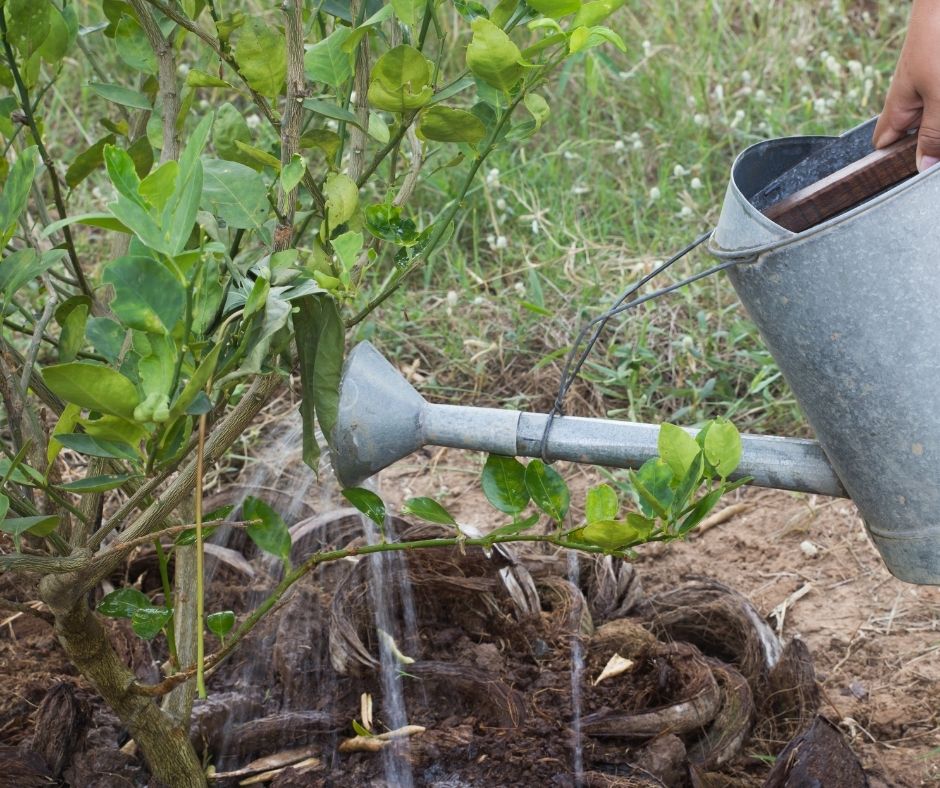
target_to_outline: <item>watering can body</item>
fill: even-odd
[[[751,476],[757,485],[834,495],[851,495],[889,570],[903,581],[940,585],[940,246],[940,166],[891,188],[865,203],[797,235],[764,217],[759,199],[781,199],[871,153],[872,120],[838,138],[802,137],[767,141],[751,147],[736,159],[719,222],[709,245],[713,255],[736,264],[727,269],[732,282],[818,437],[819,442],[745,434],[740,474]],[[338,417],[331,441],[334,469],[342,484],[353,485],[425,445],[447,446],[509,455],[534,456],[619,467],[637,467],[656,453],[657,426],[617,421],[560,417],[545,431],[548,415],[427,403],[371,345],[362,342],[347,358],[341,383]]]
[[[789,384],[838,477],[858,507],[873,540],[890,571],[904,581],[940,585],[940,247],[940,167],[925,172],[832,219],[796,235],[766,219],[750,199],[809,154],[828,145],[822,171],[803,171],[787,188],[794,191],[869,153],[873,120],[837,138],[809,137],[765,141],[748,149],[737,158],[710,251],[721,259],[741,261],[727,271],[736,291]]]

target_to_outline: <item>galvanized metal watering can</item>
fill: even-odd
[[[734,164],[720,220],[709,244],[712,255],[737,262],[727,273],[804,412],[819,441],[745,435],[739,475],[753,476],[756,485],[853,498],[889,570],[902,581],[940,585],[940,194],[940,166],[890,188],[870,200],[801,233],[792,233],[765,217],[751,201],[771,184],[779,191],[794,192],[871,152],[872,120],[838,138],[800,137],[761,142],[742,153]],[[334,469],[343,484],[354,484],[427,444],[522,456],[536,456],[617,467],[637,467],[657,453],[658,426],[610,420],[558,416],[542,446],[547,415],[429,403],[367,342],[350,352],[341,382],[339,416],[333,436]],[[811,158],[827,145],[826,155]]]

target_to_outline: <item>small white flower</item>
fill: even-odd
[[[503,198],[499,198],[496,202],[496,206],[498,210],[503,211],[507,210],[507,201]]]
[[[752,80],[752,76],[750,72],[746,70],[743,70],[740,75],[742,83],[746,84],[750,84]]]
[[[693,177],[690,183],[690,188],[694,190],[699,190],[703,188],[702,181],[697,177]]]
[[[674,177],[681,178],[688,174],[688,172],[681,164],[677,164],[674,166],[673,173]]]
[[[644,53],[644,55],[648,57],[651,53],[652,49],[652,45],[649,40],[645,40],[642,42],[642,46]]]
[[[692,209],[688,206],[683,206],[679,212],[678,217],[682,219],[688,219],[692,217],[693,213]]]
[[[521,281],[517,281],[514,285],[514,288],[516,292],[520,297],[524,297],[526,294],[526,287]]]
[[[179,63],[177,67],[177,73],[181,76],[185,77],[189,73],[190,69],[189,65],[185,63]]]
[[[478,296],[474,298],[473,303],[474,305],[478,306],[482,305],[486,302],[483,296]]]
[[[852,75],[857,77],[861,76],[864,70],[863,64],[855,59],[847,61],[847,67],[849,71]]]
[[[491,168],[488,172],[485,178],[486,185],[492,188],[498,188],[500,185],[499,175],[500,177],[500,170],[497,168]]]
[[[563,157],[566,161],[570,161],[575,160],[579,158],[576,154],[571,151],[567,150],[563,152]]]
[[[350,91],[349,100],[350,103],[355,103],[357,97],[357,93],[355,90],[351,90],[353,91]]]
[[[486,242],[491,248],[495,247],[496,241],[496,235],[491,233],[486,236]]]
[[[584,195],[591,191],[590,187],[582,185],[576,185],[571,188],[571,193],[576,196]]]
[[[808,64],[806,58],[801,56],[797,56],[794,60],[794,64],[797,68],[801,70],[805,70]]]
[[[640,150],[644,148],[644,144],[642,140],[638,137],[632,140],[632,148],[635,150]]]
[[[334,120],[330,119],[325,123],[326,128],[332,131],[336,131],[338,128],[338,122]],[[260,119],[259,117],[258,122],[260,126]]]
[[[537,219],[533,219],[530,226],[532,234],[536,235],[540,233],[540,225]]]
[[[625,149],[625,145],[623,141],[618,139],[615,143],[613,147],[614,151],[622,151]]]
[[[864,68],[864,75],[867,77],[875,77],[875,68],[871,65],[866,65]]]
[[[504,236],[501,235],[496,238],[495,248],[499,250],[508,248],[508,239]]]
[[[704,126],[708,124],[708,119],[705,114],[698,113],[693,116],[693,122],[698,126]]]
[[[721,84],[714,86],[713,93],[714,99],[719,103],[723,101],[724,97],[724,91],[723,86]]]
[[[826,58],[824,64],[826,69],[835,75],[841,75],[843,69],[835,57],[830,56]]]
[[[656,201],[660,199],[661,195],[661,190],[657,187],[652,187],[649,192],[649,197],[650,201]]]
[[[252,130],[256,129],[260,126],[262,122],[260,116],[254,113],[249,115],[245,118],[246,125]]]
[[[210,107],[210,103],[205,99],[201,99],[199,102],[199,106],[201,110],[205,111],[209,109]]]
[[[451,290],[447,292],[446,300],[449,307],[453,307],[457,305],[458,299],[458,294],[455,290]]]
[[[827,104],[825,98],[818,98],[813,101],[814,111],[818,114],[826,114],[827,108]]]
[[[754,95],[754,99],[760,102],[764,102],[768,99],[767,94],[763,89],[758,89]]]

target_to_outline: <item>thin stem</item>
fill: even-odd
[[[159,539],[155,538],[153,542],[157,554],[159,571],[164,598],[164,605],[168,610],[174,611],[173,594],[168,571],[168,558]],[[164,629],[167,639],[170,659],[170,663],[175,667],[179,667],[179,662],[176,645],[174,624],[175,612],[173,612]]]
[[[204,563],[203,540],[203,499],[204,457],[206,430],[206,415],[202,413],[199,417],[199,439],[196,458],[196,479],[194,500],[196,540],[196,594],[197,628],[196,656],[197,670],[196,683],[199,697],[204,700],[207,696],[205,685],[204,664],[205,649],[204,636]]]

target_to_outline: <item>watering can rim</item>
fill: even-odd
[[[802,141],[835,140],[853,133],[876,120],[877,116],[839,135],[799,135],[763,140],[749,146],[738,154],[732,165],[728,189],[742,205],[747,205],[749,217],[775,236],[762,243],[745,248],[727,249],[715,244],[714,232],[707,245],[709,254],[724,261],[756,262],[759,256],[767,252],[812,238],[821,233],[848,222],[917,186],[940,173],[940,165],[935,166],[893,186],[877,196],[865,202],[801,232],[795,233],[775,223],[754,207],[739,189],[735,176],[738,167],[744,158],[759,148],[776,144],[795,143]]]

